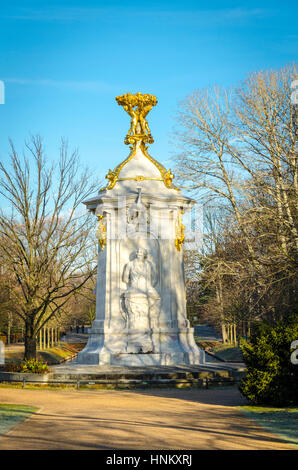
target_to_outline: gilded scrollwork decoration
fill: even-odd
[[[103,215],[98,215],[98,224],[96,232],[96,236],[99,242],[100,246],[102,250],[105,248],[106,244],[106,240],[107,236],[106,231],[106,223],[105,216]]]
[[[184,231],[185,227],[182,223],[182,215],[184,211],[182,210],[178,212],[175,228],[175,246],[177,250],[177,251],[181,251],[181,248],[184,241],[185,236]]]

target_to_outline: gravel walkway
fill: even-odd
[[[220,449],[243,450],[283,450],[295,448],[268,432],[240,413],[236,406],[246,403],[236,389],[199,390],[195,389],[187,390],[167,389],[139,391],[85,391],[10,389],[1,388],[0,393],[0,403],[22,404],[37,406],[40,410],[5,435],[0,437],[0,449],[160,449],[201,449],[216,450]]]

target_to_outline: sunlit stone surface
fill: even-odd
[[[132,148],[128,158],[107,174],[108,186],[95,197],[85,202],[87,209],[93,212],[98,219],[97,236],[99,240],[98,271],[96,290],[96,317],[91,329],[90,337],[86,347],[78,356],[78,364],[138,366],[193,364],[204,364],[204,352],[198,348],[194,340],[193,331],[186,316],[186,305],[183,254],[184,228],[182,224],[182,214],[192,208],[194,201],[182,195],[172,182],[174,176],[150,155],[147,150],[147,145],[154,142],[146,117],[148,113],[157,103],[156,96],[138,93],[134,95],[128,93],[115,98],[131,118],[131,125],[124,142]]]
[[[198,364],[204,363],[204,352],[197,347],[194,340],[193,331],[186,316],[186,306],[183,255],[183,249],[178,250],[175,243],[179,213],[191,208],[194,201],[184,196],[176,189],[166,187],[154,162],[150,161],[138,144],[135,154],[123,167],[118,176],[118,180],[113,188],[98,192],[98,196],[85,202],[87,208],[103,221],[106,232],[102,234],[106,239],[99,248],[98,263],[98,274],[96,292],[96,317],[93,323],[88,344],[78,357],[78,364],[105,364],[138,366],[151,365]],[[139,176],[149,179],[135,178]]]

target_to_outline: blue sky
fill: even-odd
[[[18,149],[22,149],[24,140],[31,134],[39,133],[44,139],[49,157],[57,159],[60,137],[67,138],[71,147],[79,149],[82,161],[101,176],[127,156],[129,148],[122,143],[129,126],[129,118],[115,100],[115,96],[128,92],[140,92],[156,94],[159,103],[149,114],[149,123],[155,142],[150,149],[151,155],[169,167],[173,148],[169,142],[178,102],[195,89],[215,85],[233,86],[254,70],[275,69],[297,60],[298,42],[297,21],[298,5],[296,1],[214,1],[210,4],[202,1],[109,1],[76,0],[62,1],[0,1],[0,78],[5,84],[5,104],[0,106],[0,158],[6,161],[9,137],[13,139]]]

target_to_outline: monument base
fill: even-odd
[[[78,364],[99,365],[108,365],[131,366],[144,366],[142,367],[158,365],[160,366],[179,365],[188,365],[203,364],[204,360],[203,357],[204,353],[203,350],[200,354],[186,353],[164,353],[156,354],[152,353],[138,354],[123,353],[119,354],[103,353],[89,352],[81,353],[78,359]]]
[[[193,332],[193,328],[186,328],[184,329],[156,330],[144,332],[130,331],[118,333],[105,331],[99,332],[98,330],[92,331],[86,347],[78,354],[77,364],[96,365],[145,366],[193,365],[205,364],[205,352],[198,348],[194,340]]]

